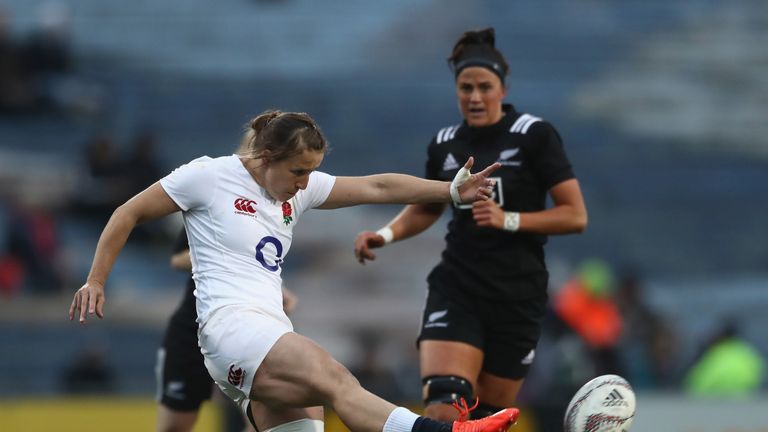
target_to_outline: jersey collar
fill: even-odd
[[[502,107],[504,114],[498,122],[492,125],[483,127],[470,127],[465,120],[457,132],[457,137],[468,138],[483,138],[497,135],[510,128],[519,115],[511,104],[503,104]]]

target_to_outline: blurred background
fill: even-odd
[[[561,134],[585,195],[591,221],[585,234],[551,239],[547,251],[553,301],[573,283],[602,294],[617,311],[621,333],[607,344],[596,345],[553,306],[520,402],[525,413],[519,431],[559,431],[565,406],[578,387],[598,374],[620,370],[638,392],[638,412],[633,431],[767,431],[765,360],[768,353],[768,249],[768,3],[760,0],[611,1],[395,0],[384,2],[281,0],[54,1],[0,0],[0,430],[84,430],[152,430],[154,426],[154,363],[164,326],[183,294],[185,275],[172,271],[167,263],[181,222],[177,217],[143,226],[134,233],[107,283],[107,319],[82,327],[65,319],[72,293],[84,282],[99,233],[115,206],[180,165],[201,155],[228,155],[236,148],[244,123],[267,108],[307,112],[317,119],[333,146],[321,169],[338,176],[390,171],[422,176],[428,141],[440,128],[460,122],[451,75],[444,60],[464,30],[495,26],[498,46],[511,64],[509,103],[552,122]],[[283,274],[287,286],[300,297],[293,319],[296,330],[318,341],[377,394],[418,407],[421,391],[414,343],[426,289],[425,275],[439,260],[447,218],[417,238],[380,250],[377,261],[362,267],[353,260],[353,239],[360,230],[379,228],[400,210],[393,206],[369,206],[328,212],[316,211],[301,222]],[[209,404],[196,431],[231,430],[223,405]],[[738,355],[719,355],[725,340],[739,344]],[[330,419],[327,430],[344,430]]]

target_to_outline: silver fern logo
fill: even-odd
[[[520,166],[522,161],[514,160],[510,160],[519,154],[519,148],[514,148],[512,149],[508,149],[501,151],[499,157],[498,162],[505,166]]]

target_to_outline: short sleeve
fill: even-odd
[[[561,138],[555,129],[548,122],[536,122],[532,128],[532,132],[537,139],[533,147],[533,164],[535,168],[537,177],[545,186],[547,190],[564,181],[575,178],[571,164],[565,152]]]
[[[315,171],[310,174],[309,183],[304,195],[305,201],[305,208],[309,209],[318,207],[326,201],[335,183],[336,177],[323,172]]]
[[[206,207],[213,201],[216,184],[216,174],[213,168],[212,159],[206,156],[194,160],[189,163],[177,168],[165,177],[160,180],[160,184],[172,200],[184,211],[196,208]]]

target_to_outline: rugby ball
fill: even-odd
[[[564,422],[564,432],[628,432],[635,416],[636,402],[635,394],[629,383],[619,375],[602,375],[591,380],[582,386],[572,398],[565,413]]]

